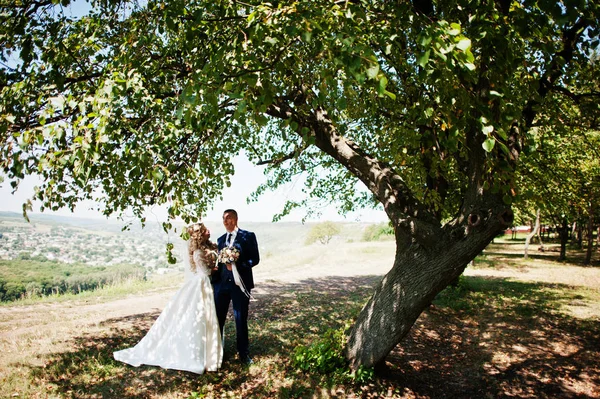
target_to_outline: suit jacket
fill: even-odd
[[[252,268],[258,264],[260,260],[258,246],[256,237],[254,233],[249,231],[243,230],[238,228],[238,231],[234,241],[233,246],[237,247],[240,251],[240,255],[238,259],[235,263],[246,289],[251,290],[254,286]],[[219,263],[218,270],[214,275],[213,273],[212,281],[215,286],[219,285],[224,279],[223,274],[225,273],[226,267],[223,263]],[[227,233],[221,236],[217,239],[218,249],[220,250],[226,246],[225,242]]]

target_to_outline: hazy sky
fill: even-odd
[[[216,203],[214,209],[206,215],[205,220],[220,221],[223,209],[232,208],[237,210],[241,220],[256,222],[270,222],[274,214],[281,210],[286,200],[300,198],[301,184],[291,185],[273,192],[268,192],[259,198],[258,202],[246,204],[246,198],[259,184],[265,181],[262,167],[255,166],[243,157],[238,157],[235,162],[236,172],[232,179],[232,186],[223,192],[224,200]],[[0,211],[21,212],[23,203],[33,195],[35,185],[40,183],[34,178],[29,177],[24,180],[15,194],[11,194],[12,189],[7,181],[0,185]],[[323,216],[318,220],[380,222],[388,220],[383,210],[365,210],[350,214],[345,217],[337,215],[335,207],[330,207],[323,210]],[[102,214],[92,209],[95,204],[88,202],[82,202],[73,213],[66,209],[55,212],[44,211],[45,214],[55,214],[89,218],[105,218]],[[149,222],[153,219],[160,222],[164,221],[166,217],[165,208],[155,207],[148,210],[147,215]],[[300,221],[304,215],[304,211],[297,211],[287,217],[282,221]],[[39,203],[34,203],[34,214],[39,212]]]

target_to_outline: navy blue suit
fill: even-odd
[[[233,304],[233,309],[236,328],[236,334],[237,348],[240,358],[246,358],[249,354],[248,327],[247,323],[249,299],[235,283],[231,271],[228,271],[224,264],[219,263],[218,267],[218,271],[214,273],[212,278],[217,315],[222,335],[230,302]],[[248,292],[254,287],[252,268],[258,264],[260,259],[257,241],[254,233],[239,228],[233,244],[240,251],[240,255],[238,259],[235,263],[241,278]],[[220,250],[226,246],[226,233],[217,239],[218,249]]]

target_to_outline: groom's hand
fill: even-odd
[[[232,263],[228,263],[226,264],[227,270],[232,271]]]

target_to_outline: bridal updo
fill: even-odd
[[[196,271],[198,265],[196,263],[194,259],[194,253],[198,251],[203,264],[208,268],[211,268],[215,265],[217,256],[216,250],[218,248],[216,244],[211,242],[209,238],[204,236],[208,228],[202,223],[196,223],[187,227],[187,233],[189,234],[188,247],[188,252],[190,267],[191,271]]]

